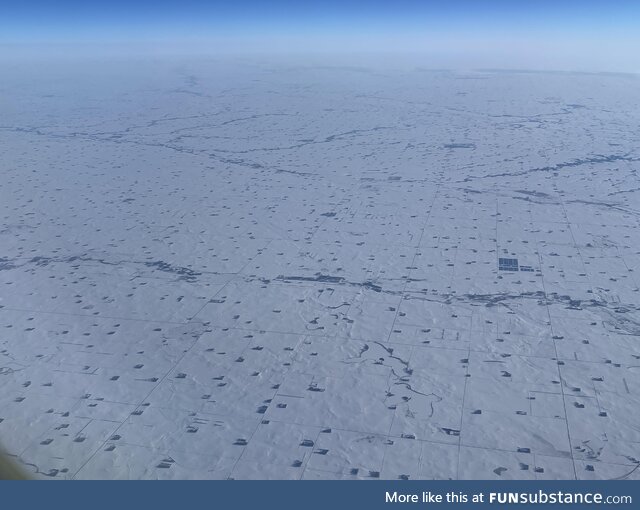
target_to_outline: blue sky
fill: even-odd
[[[62,38],[85,37],[92,32],[100,37],[178,37],[195,33],[202,35],[233,32],[238,34],[244,31],[268,33],[275,32],[302,33],[308,31],[335,31],[354,34],[363,31],[456,31],[461,30],[488,31],[501,30],[507,32],[521,31],[530,32],[557,30],[576,32],[608,30],[624,31],[640,29],[640,2],[629,0],[535,0],[261,0],[208,1],[200,0],[13,0],[0,0],[0,26],[4,39],[37,37]]]
[[[640,0],[634,0],[417,0],[237,0],[233,1],[173,0],[0,0],[0,43],[60,43],[131,44],[152,41],[156,44],[182,45],[186,48],[213,48],[230,51],[283,51],[290,48],[344,52],[370,50],[408,51],[458,55],[470,52],[474,54],[523,56],[524,62],[536,56],[550,61],[575,58],[594,62],[595,67],[608,65],[640,70],[635,53],[640,54]]]

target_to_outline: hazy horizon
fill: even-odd
[[[613,4],[598,0],[553,2],[459,1],[450,2],[405,0],[390,2],[356,0],[296,3],[288,0],[261,2],[246,0],[235,2],[209,2],[190,0],[181,3],[140,1],[133,4],[121,1],[83,3],[75,0],[65,0],[54,5],[43,1],[33,0],[5,7],[0,24],[0,56],[7,58],[66,56],[266,56],[303,56],[357,62],[365,58],[395,61],[403,60],[427,67],[459,69],[484,68],[639,73],[640,66],[640,4],[624,1]]]

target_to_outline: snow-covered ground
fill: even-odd
[[[0,442],[38,476],[61,478],[454,478],[640,478],[640,80],[634,76],[556,73],[460,72],[287,64],[244,64],[178,59],[152,62],[4,64],[0,94]]]

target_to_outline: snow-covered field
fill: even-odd
[[[36,476],[63,478],[302,478],[307,479],[640,478],[640,78],[625,75],[431,71],[420,69],[389,71],[355,67],[175,60],[153,62],[4,64],[0,92],[0,442]]]

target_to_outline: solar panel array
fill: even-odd
[[[504,271],[518,271],[518,259],[506,258],[499,258],[498,260],[499,266],[499,270]]]

